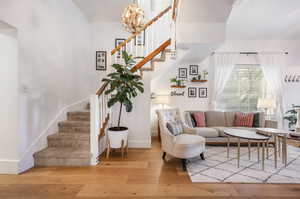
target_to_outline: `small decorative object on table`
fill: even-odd
[[[113,64],[112,67],[117,70],[107,76],[110,78],[105,78],[101,81],[108,83],[109,89],[105,93],[105,95],[111,95],[108,101],[108,107],[111,107],[117,103],[121,104],[120,105],[118,120],[118,123],[116,127],[112,127],[108,129],[108,139],[107,158],[109,157],[110,149],[113,148],[121,148],[122,152],[122,159],[124,156],[124,149],[128,147],[128,128],[120,126],[121,116],[124,105],[127,112],[131,112],[133,108],[132,98],[137,96],[138,92],[143,93],[144,91],[143,84],[141,81],[141,76],[131,72],[130,69],[134,66],[135,62],[132,55],[128,55],[126,51],[122,51],[122,57],[124,61],[125,65],[117,64]],[[114,95],[110,94],[114,93]]]

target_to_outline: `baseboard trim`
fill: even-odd
[[[149,141],[133,140],[130,140],[129,138],[128,143],[128,147],[131,148],[151,148],[151,140]]]
[[[67,119],[67,112],[70,111],[75,110],[75,107],[77,107],[85,103],[89,102],[90,97],[87,97],[83,99],[71,104],[64,107],[58,112],[52,121],[50,121],[46,128],[42,132],[39,136],[30,146],[23,154],[19,163],[19,167],[18,172],[19,173],[23,172],[33,167],[34,167],[34,160],[33,156],[36,152],[41,150],[47,147],[47,137],[52,134],[57,133],[58,129],[58,124],[59,122]]]
[[[19,172],[19,160],[10,160],[0,159],[0,174],[18,174]]]

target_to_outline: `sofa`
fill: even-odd
[[[259,116],[259,123],[258,127],[254,127],[250,128],[248,127],[244,127],[234,126],[236,112],[209,111],[185,111],[184,116],[185,124],[188,128],[185,129],[185,133],[200,135],[206,139],[206,144],[223,144],[227,142],[227,138],[223,131],[227,128],[238,129],[256,131],[256,128],[277,128],[277,122],[265,120],[265,116],[263,112],[257,112]],[[206,127],[194,127],[192,119],[192,113],[203,113],[205,116]],[[233,138],[231,141],[234,142],[237,140]]]

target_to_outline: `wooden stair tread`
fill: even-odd
[[[42,150],[34,154],[34,157],[37,158],[54,158],[73,159],[79,159],[90,158],[91,156],[91,155],[90,151],[80,149],[80,150],[72,148],[60,147],[62,148],[56,147],[51,147]]]
[[[89,141],[90,137],[90,135],[89,134],[75,133],[58,133],[48,136],[48,140],[51,139],[58,139],[75,140],[85,140]]]

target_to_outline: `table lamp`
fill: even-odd
[[[156,97],[154,101],[155,104],[161,104],[164,110],[164,106],[168,104],[169,104],[169,96],[167,95],[160,95],[156,96]]]
[[[277,108],[276,107],[276,103],[274,99],[263,98],[258,100],[257,108],[259,109],[263,109],[265,113],[267,116],[267,117],[271,115],[272,115],[273,111],[273,109]]]

